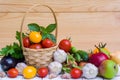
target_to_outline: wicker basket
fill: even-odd
[[[21,42],[22,44],[23,54],[25,57],[26,63],[29,65],[35,66],[36,68],[48,66],[51,61],[52,63],[53,54],[55,50],[56,52],[57,46],[57,45],[53,47],[49,48],[39,49],[32,49],[23,47],[23,42]],[[49,8],[53,15],[55,22],[56,26],[57,24],[57,20],[54,12],[49,6],[45,5],[36,4],[34,5],[30,8],[28,10],[23,17],[21,25],[21,30],[20,28],[21,36],[21,41],[23,41],[22,38],[22,30],[24,22],[25,19],[27,14],[28,14],[30,10],[38,6],[43,6]],[[55,35],[57,41],[57,26],[56,28]]]

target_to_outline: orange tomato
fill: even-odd
[[[40,33],[41,32],[31,31],[29,35],[29,37],[30,41],[34,43],[39,43],[42,39],[42,37]]]

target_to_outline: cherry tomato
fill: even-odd
[[[54,46],[54,42],[51,40],[47,38],[43,40],[42,43],[42,47],[47,48],[53,47]]]
[[[30,42],[29,37],[25,37],[24,39],[23,37],[23,43],[24,47],[28,47],[27,48],[30,46]]]
[[[70,72],[72,78],[80,78],[82,75],[82,70],[81,70],[77,68],[73,68]]]
[[[41,49],[42,48],[41,44],[38,43],[30,45],[30,47],[28,48],[35,49]]]
[[[24,68],[22,72],[24,78],[28,79],[32,78],[36,76],[37,70],[35,67],[31,66],[28,66]]]
[[[39,68],[38,71],[38,75],[42,78],[47,76],[48,72],[48,68],[44,67],[43,68]]]
[[[30,41],[34,43],[38,43],[41,42],[42,38],[42,35],[39,33],[41,32],[31,31],[29,35],[29,37]]]
[[[71,43],[68,39],[65,39],[61,40],[59,44],[59,48],[64,50],[65,52],[69,52],[71,48]]]
[[[17,77],[18,75],[18,70],[14,68],[12,68],[8,70],[7,73],[8,77],[13,78]]]

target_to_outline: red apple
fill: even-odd
[[[94,54],[90,56],[89,61],[91,63],[98,67],[99,67],[101,63],[105,60],[109,59],[107,55],[101,52]]]

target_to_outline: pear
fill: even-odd
[[[114,75],[116,75],[118,71],[118,67],[116,63],[114,61],[110,60],[104,60],[99,67],[99,72],[101,76],[105,78],[110,79],[114,77],[116,76]]]

